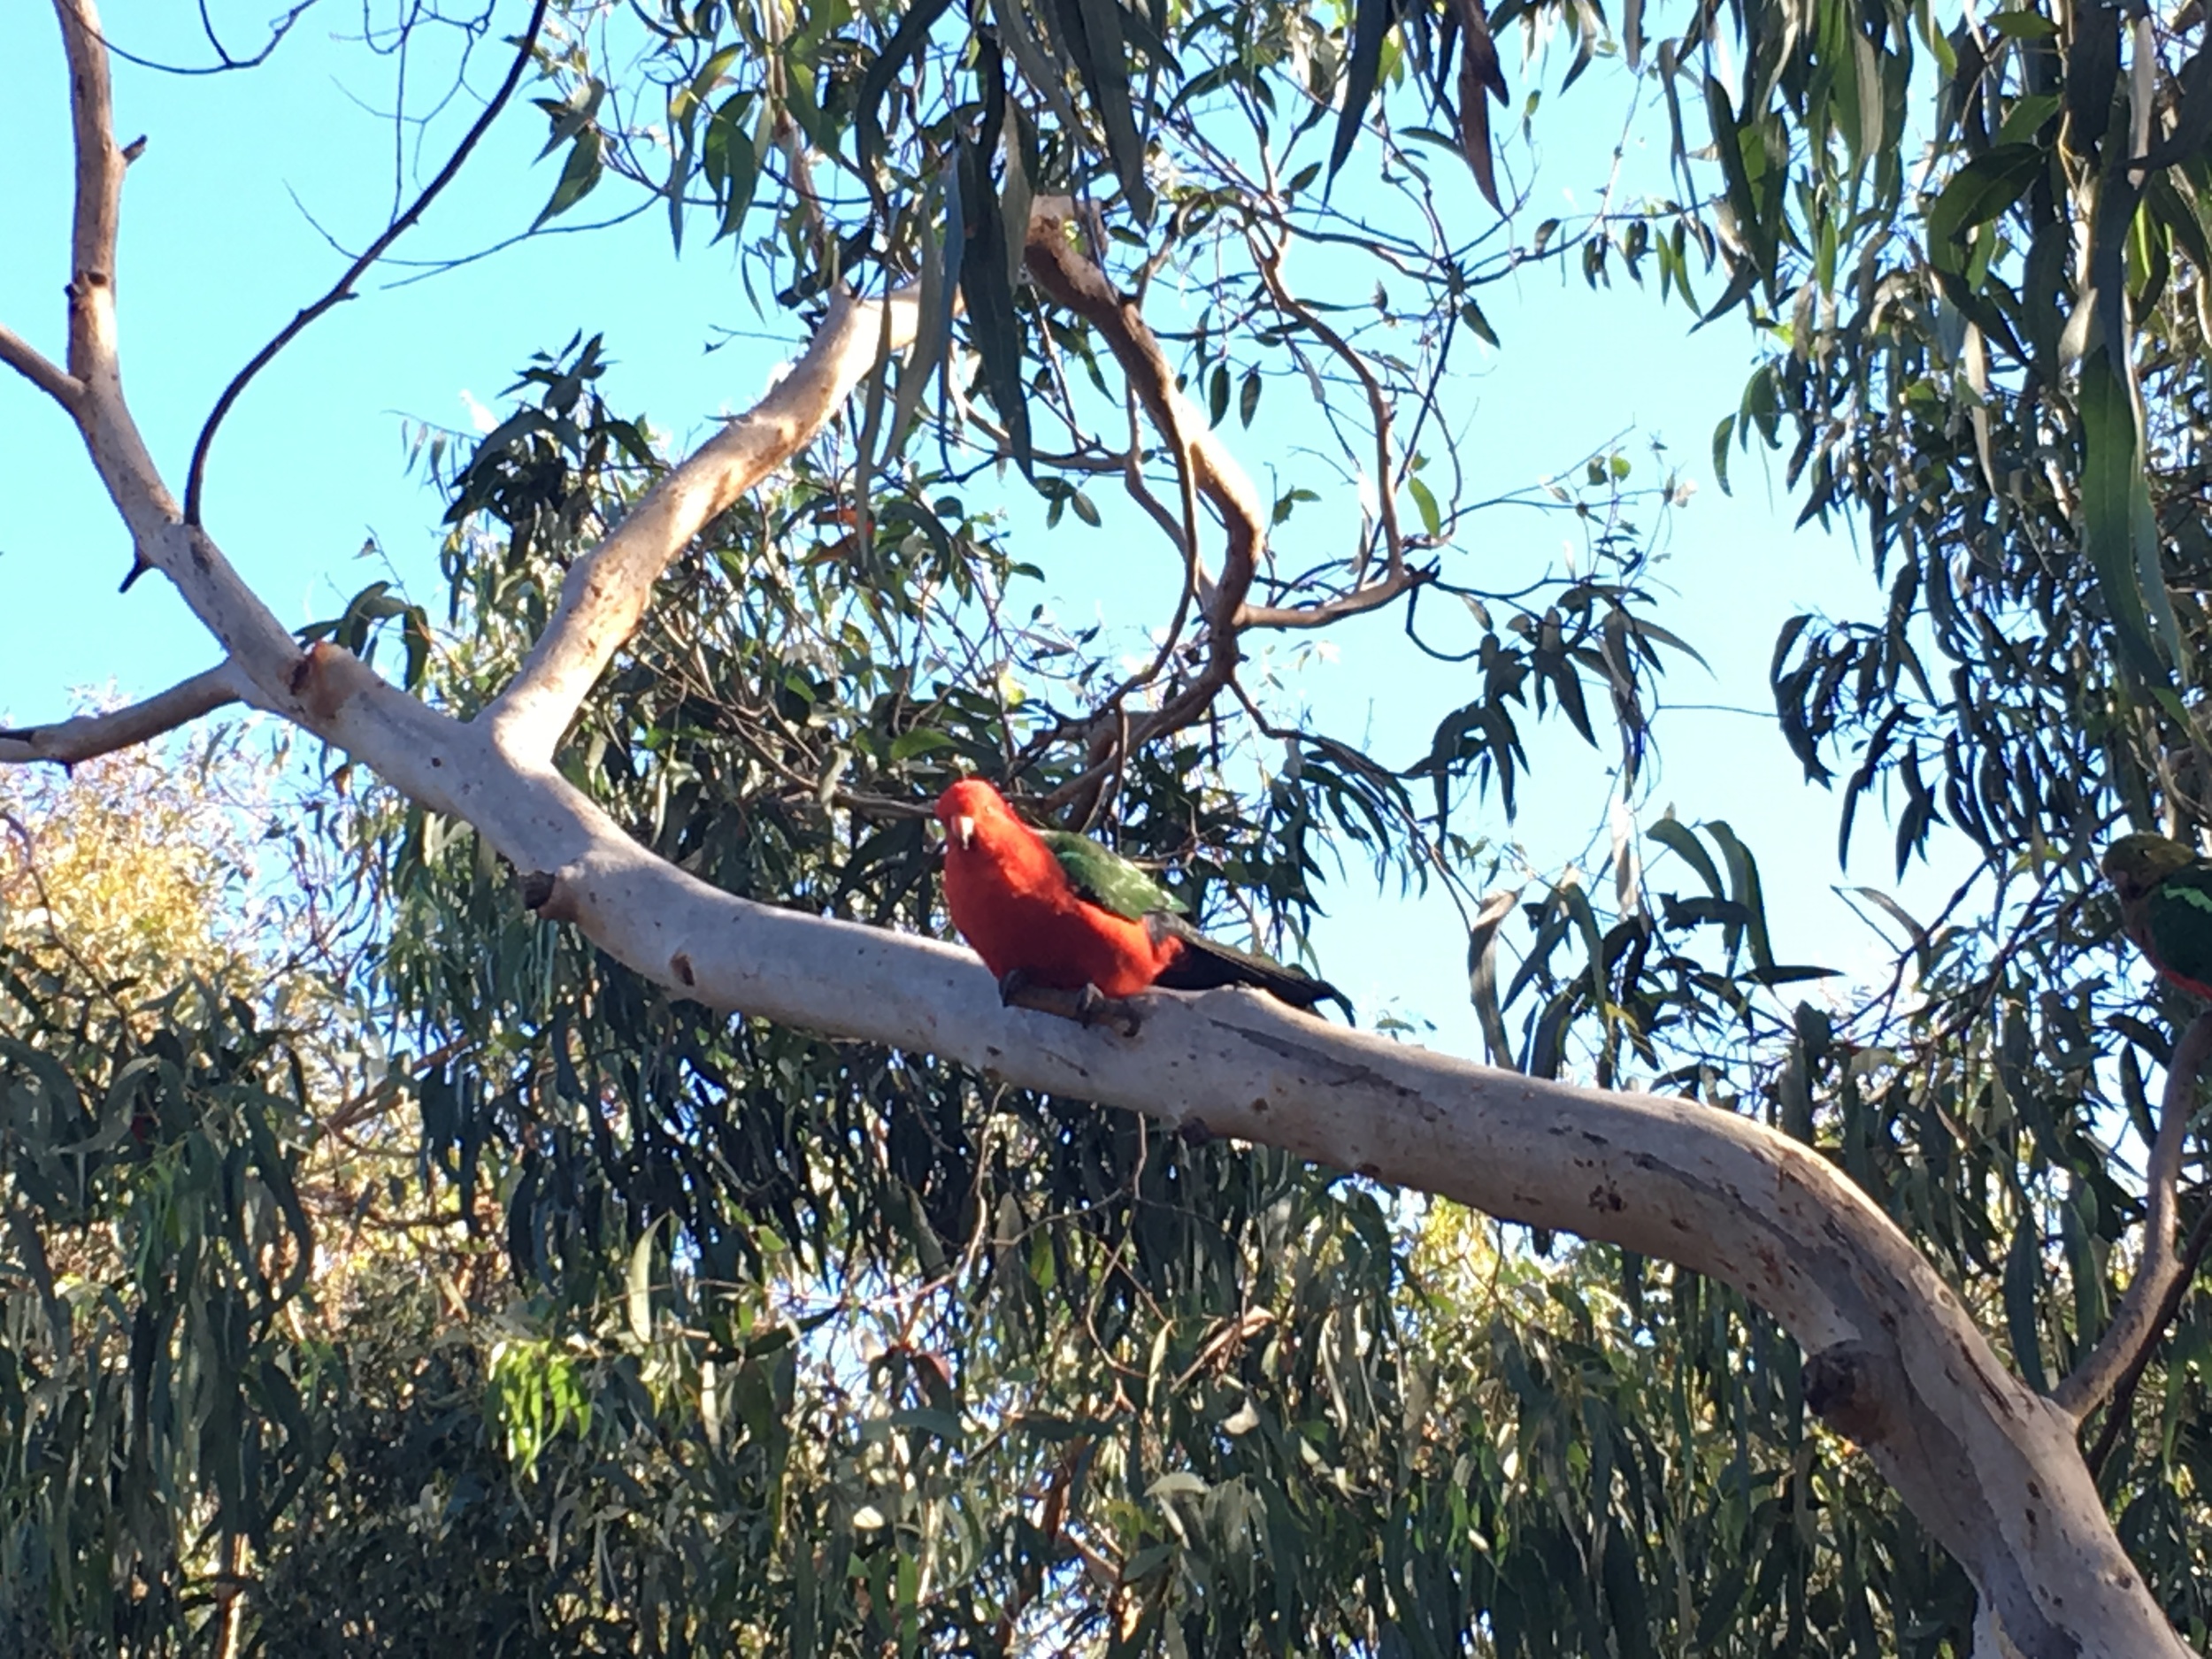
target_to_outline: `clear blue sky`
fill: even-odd
[[[725,244],[670,258],[665,219],[657,212],[604,233],[547,237],[426,281],[365,294],[319,323],[260,379],[227,424],[209,475],[208,527],[287,622],[328,615],[375,574],[357,558],[372,534],[422,598],[433,600],[440,503],[405,474],[402,419],[467,426],[470,397],[490,404],[532,350],[557,349],[575,330],[604,331],[618,365],[606,382],[613,403],[682,436],[755,398],[771,365],[797,347],[797,322],[752,315]],[[1740,323],[1690,334],[1688,314],[1626,284],[1599,295],[1548,270],[1484,295],[1504,347],[1456,388],[1480,496],[1525,486],[1622,433],[1640,469],[1655,434],[1701,489],[1677,520],[1663,577],[1681,596],[1665,620],[1705,653],[1716,672],[1677,667],[1664,699],[1752,714],[1677,709],[1662,725],[1659,780],[1639,814],[1729,818],[1761,856],[1782,957],[1866,970],[1887,957],[1833,895],[1835,800],[1804,786],[1770,719],[1765,675],[1775,628],[1795,608],[1864,614],[1877,608],[1870,576],[1846,539],[1798,532],[1754,458],[1738,457],[1733,500],[1711,483],[1709,437],[1739,396],[1750,357]],[[360,13],[315,12],[262,72],[184,80],[117,65],[119,127],[150,140],[126,189],[119,294],[127,388],[157,458],[179,489],[198,424],[232,373],[343,266],[307,215],[350,249],[376,234],[391,210],[393,155],[389,64],[331,35]],[[0,715],[21,722],[64,712],[75,686],[144,694],[211,664],[211,643],[158,579],[117,595],[128,547],[66,422],[19,380],[0,375]],[[9,65],[0,138],[12,162],[0,252],[0,319],[59,356],[69,193],[65,88],[55,27],[45,7],[22,4],[0,16],[0,59]],[[1434,1021],[1444,1047],[1479,1051],[1464,1002],[1464,937],[1448,905],[1380,903],[1356,874],[1338,887],[1318,945],[1329,972],[1368,1010],[1394,1004]],[[1390,618],[1338,632],[1338,659],[1310,667],[1302,684],[1330,728],[1415,753],[1454,692],[1449,670],[1410,659]],[[465,177],[397,251],[413,259],[466,252],[526,227],[551,187],[557,160],[530,165],[543,128],[527,106],[496,130]],[[1484,826],[1520,843],[1544,875],[1604,849],[1605,767],[1563,729],[1540,743],[1520,823]],[[1602,178],[1615,98],[1596,73],[1555,110],[1531,222]],[[1464,526],[1460,549],[1508,568],[1540,560],[1561,541],[1558,522],[1509,510]],[[204,62],[187,8],[112,5],[111,35],[142,55]],[[1062,615],[1088,613],[1079,530],[1055,533],[1070,554]],[[1867,823],[1852,879],[1887,886],[1886,837]],[[1489,213],[1464,177],[1439,175],[1453,212]],[[777,331],[779,338],[706,352],[718,328]],[[1923,914],[1950,883],[1922,877],[1905,895]],[[433,166],[471,109],[426,141]],[[504,60],[488,50],[473,79],[488,90]],[[241,39],[260,13],[234,12]]]

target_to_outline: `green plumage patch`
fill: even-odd
[[[2151,949],[2159,964],[2169,972],[2200,984],[2212,983],[2212,864],[2199,861],[2166,877],[2144,899],[2144,918]]]
[[[1140,919],[1149,912],[1162,910],[1180,913],[1187,907],[1137,866],[1084,835],[1066,831],[1040,831],[1040,834],[1081,897],[1127,919]]]

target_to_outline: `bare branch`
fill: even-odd
[[[1417,570],[1402,565],[1379,580],[1356,588],[1348,593],[1308,606],[1245,605],[1239,614],[1239,623],[1242,627],[1293,630],[1322,628],[1348,617],[1379,609],[1434,577],[1434,570]]]
[[[19,373],[61,404],[73,417],[83,391],[82,384],[4,325],[0,325],[0,362],[16,369]]]
[[[214,438],[227,414],[257,374],[321,315],[352,296],[353,285],[422,215],[455,177],[483,136],[511,100],[532,58],[550,0],[535,0],[526,28],[518,39],[517,50],[507,75],[446,163],[414,200],[352,264],[332,288],[311,305],[302,310],[235,375],[221,394],[200,432],[188,472],[183,520],[193,526],[202,523],[202,497],[205,465]]]
[[[211,65],[199,65],[167,64],[134,54],[103,36],[100,42],[110,55],[155,72],[183,77],[218,75],[257,67],[273,55],[296,23],[319,0],[300,0],[289,11],[270,21],[270,36],[258,51],[247,58],[234,57],[218,37],[203,0],[199,9],[204,35],[216,50],[218,61]]]
[[[2084,1459],[2093,1479],[2101,1478],[2106,1463],[2130,1417],[2132,1402],[2142,1375],[2157,1347],[2154,1340],[2141,1345],[2115,1388],[2096,1441]],[[2171,1281],[2153,1320],[2153,1329],[2161,1334],[2171,1325],[2197,1270],[2212,1244],[2212,1204],[2206,1204],[2180,1253],[2179,1270]]]
[[[302,697],[300,650],[292,635],[236,573],[214,543],[185,524],[129,411],[122,388],[116,341],[114,261],[123,172],[133,151],[118,148],[113,140],[111,87],[94,0],[55,0],[69,72],[77,179],[69,296],[69,370],[81,388],[73,411],[102,483],[134,538],[134,577],[145,567],[167,574],[261,705],[306,723],[315,707]]]
[[[2176,1046],[2169,1060],[2158,1129],[2146,1171],[2146,1219],[2140,1262],[2110,1325],[2094,1348],[2053,1391],[2053,1400],[2078,1423],[2111,1395],[2116,1384],[2162,1336],[2170,1312],[2161,1315],[2185,1269],[2177,1247],[2177,1196],[2187,1128],[2193,1117],[2198,1081],[2212,1058],[2212,1011],[2201,1012]]]
[[[486,731],[439,717],[332,650],[341,695],[321,729],[409,795],[465,817],[526,878],[525,898],[673,994],[799,1027],[944,1056],[1024,1087],[1147,1111],[1471,1204],[1504,1217],[1574,1231],[1675,1261],[1735,1286],[1778,1317],[1823,1364],[1824,1405],[1869,1452],[1935,1537],[1966,1563],[2021,1650],[2141,1659],[2185,1652],[2114,1539],[2073,1440],[2073,1421],[2007,1371],[1942,1279],[1865,1193],[1817,1153],[1754,1121],[1691,1101],[1603,1092],[1483,1068],[1298,1016],[1239,992],[1146,996],[1142,1033],[1133,1040],[1000,1006],[995,987],[969,953],[886,930],[781,910],[718,891],[646,851],[549,767],[503,754]]]
[[[1076,205],[1067,197],[1044,197],[1035,201],[1024,247],[1031,276],[1054,302],[1083,318],[1105,338],[1139,402],[1176,454],[1184,497],[1186,580],[1173,623],[1153,664],[1106,699],[1093,731],[1087,768],[1053,793],[1054,807],[1077,802],[1087,817],[1093,792],[1120,764],[1123,753],[1197,718],[1233,677],[1240,657],[1240,618],[1257,571],[1268,519],[1265,505],[1241,465],[1183,396],[1157,338],[1144,319],[1139,299],[1118,291],[1105,273],[1077,243]],[[1202,593],[1208,626],[1206,662],[1197,675],[1141,720],[1123,722],[1118,706],[1130,691],[1156,677],[1176,649],[1190,604]],[[1195,542],[1194,495],[1206,498],[1224,526],[1225,545],[1219,578],[1207,588]]]
[[[1292,295],[1281,277],[1282,248],[1269,248],[1256,232],[1252,238],[1254,257],[1278,306],[1288,312],[1350,367],[1362,384],[1369,403],[1376,449],[1375,488],[1386,557],[1386,580],[1396,585],[1389,597],[1403,588],[1404,546],[1397,518],[1395,495],[1398,481],[1393,450],[1390,401],[1363,357],[1320,316]],[[1363,576],[1368,557],[1363,545],[1353,572],[1356,582]]]
[[[910,344],[918,318],[918,285],[910,285],[881,302],[838,295],[804,356],[762,400],[654,486],[608,536],[569,569],[557,612],[515,678],[484,713],[503,749],[518,757],[549,757],[593,684],[641,620],[654,583],[701,530],[808,442],[880,357],[887,306],[889,349]]]
[[[111,84],[94,0],[55,0],[70,75],[75,180],[69,300],[68,370],[85,388],[111,388],[119,400],[120,392],[117,365],[114,287],[120,193],[127,160],[113,138]]]
[[[220,708],[251,697],[250,681],[227,661],[150,698],[127,707],[40,726],[0,729],[0,764],[49,762],[69,766],[152,740]]]
[[[1191,481],[1221,517],[1226,538],[1222,570],[1209,611],[1216,631],[1233,649],[1233,619],[1253,581],[1267,523],[1267,508],[1240,465],[1182,395],[1159,342],[1144,319],[1136,299],[1119,293],[1070,234],[1076,226],[1076,206],[1066,197],[1048,197],[1036,200],[1024,251],[1029,272],[1054,302],[1082,317],[1103,335],[1148,414],[1191,474]]]
[[[487,727],[439,715],[326,644],[303,659],[299,719],[424,806],[465,818],[524,878],[524,900],[673,994],[807,1030],[943,1056],[1023,1087],[1160,1115],[1538,1225],[1558,1227],[1670,1260],[1736,1286],[1786,1326],[1809,1353],[1808,1398],[1871,1457],[1934,1537],[1960,1559],[2022,1653],[2070,1652],[2084,1659],[2177,1659],[2186,1652],[2117,1544],[2075,1443],[2073,1418],[2008,1373],[1941,1276],[1866,1194],[1816,1152],[1752,1120],[1691,1101],[1594,1090],[1482,1067],[1329,1025],[1236,991],[1144,996],[1142,1032],[1133,1039],[1005,1007],[971,953],[887,930],[782,910],[722,893],[648,852],[541,758],[510,753]]]

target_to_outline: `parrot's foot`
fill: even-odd
[[[1141,1027],[1142,1017],[1133,999],[1106,998],[1094,985],[1087,984],[1075,992],[1035,983],[1025,970],[1015,969],[1001,978],[999,987],[1002,1005],[1041,1011],[1087,1025],[1107,1025],[1117,1028],[1124,1037],[1135,1037]]]

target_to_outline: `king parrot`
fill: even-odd
[[[957,780],[941,795],[934,812],[946,829],[945,892],[951,919],[1010,997],[1028,985],[1080,993],[1087,988],[1117,1002],[1151,987],[1192,990],[1237,985],[1255,986],[1303,1010],[1325,999],[1350,1005],[1336,988],[1293,967],[1204,938],[1184,918],[1180,902],[1129,862],[1079,833],[1034,830],[1019,819],[996,789],[982,780]]]
[[[2105,852],[2101,867],[2119,898],[2124,932],[2163,978],[2193,996],[2212,1002],[2212,863],[2177,841],[2153,833],[2131,833],[2115,841]]]

